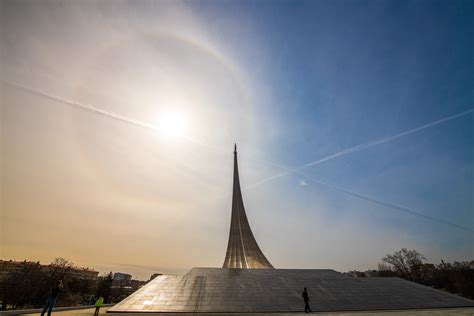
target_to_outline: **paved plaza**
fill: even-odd
[[[474,315],[474,308],[457,308],[453,309],[437,309],[415,310],[393,311],[360,312],[325,312],[311,313],[320,316],[326,315],[329,316],[374,316],[378,315],[385,316],[427,316],[431,315],[436,316],[470,316]],[[252,316],[256,315],[267,316],[284,316],[301,315],[304,313],[280,313],[276,314],[270,313],[261,314],[255,313],[226,313],[212,314],[200,313],[199,316]],[[92,307],[91,309],[75,310],[58,312],[54,312],[52,315],[64,316],[68,315],[75,316],[91,316],[95,313]],[[193,314],[183,313],[167,313],[162,316],[190,316]],[[106,311],[110,308],[106,307],[101,309],[100,315],[107,315]],[[144,316],[143,313],[133,313],[126,315]],[[147,313],[146,315],[159,315],[156,313]],[[38,313],[34,314],[27,314],[30,315],[41,315]]]

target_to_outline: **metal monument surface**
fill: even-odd
[[[332,270],[278,269],[237,269],[215,268],[193,268],[187,274],[179,276],[160,276],[155,279],[109,310],[111,312],[230,312],[292,312],[303,311],[304,305],[301,296],[302,289],[307,286],[311,301],[311,308],[315,311],[346,311],[414,309],[424,308],[465,307],[474,306],[474,301],[398,278],[386,277],[354,278]]]
[[[239,178],[236,145],[234,146],[234,165],[233,186],[232,209],[231,221],[228,245],[226,255],[223,266],[223,268],[262,269],[268,268],[273,269],[273,267],[260,249],[253,235],[245,212]]]

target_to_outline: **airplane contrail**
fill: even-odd
[[[31,88],[15,83],[4,80],[0,80],[11,86],[42,97],[51,99],[68,105],[74,107],[97,114],[105,116],[122,122],[140,127],[157,131],[160,131],[160,127],[152,124],[121,115],[95,107],[91,105],[74,101],[68,100],[40,90]],[[212,147],[207,145],[196,140],[183,135],[177,136],[190,142],[202,146],[207,147],[211,149],[216,150]]]
[[[355,152],[405,136],[416,132],[439,124],[468,114],[474,112],[474,108],[469,110],[450,116],[434,121],[413,129],[394,135],[354,146],[317,160],[295,168],[289,169],[279,166],[287,171],[285,171],[245,187],[244,190],[252,188],[277,178],[296,172],[310,180],[355,197],[369,201],[377,204],[404,212],[409,214],[452,226],[463,230],[474,231],[473,229],[463,226],[441,219],[423,214],[408,208],[383,201],[356,193],[320,180],[315,179],[299,173],[299,171],[314,165],[351,153]],[[42,91],[30,88],[14,83],[8,81],[2,80],[5,83],[9,85],[43,97],[48,98],[75,107],[91,112],[109,117],[119,121],[140,127],[158,131],[161,129],[154,125],[127,117],[86,104],[64,99]],[[185,136],[180,136],[191,142],[207,147],[211,149],[215,149],[214,147],[203,144]]]
[[[379,205],[397,210],[415,216],[423,218],[440,223],[449,225],[456,228],[472,232],[474,231],[472,228],[460,225],[446,220],[423,214],[407,207],[402,206],[382,201],[371,197],[356,193],[340,187],[331,184],[324,181],[315,179],[301,173],[299,172],[304,169],[347,154],[360,151],[364,149],[394,140],[399,138],[434,126],[442,123],[474,112],[474,108],[469,110],[434,121],[412,129],[390,136],[374,140],[345,149],[325,157],[303,165],[298,167],[289,169],[285,167],[272,163],[270,164],[282,168],[284,171],[264,179],[245,187],[244,190],[250,189],[277,178],[293,173],[297,173],[312,181],[344,193]]]
[[[386,137],[369,141],[340,151],[330,155],[297,167],[289,169],[288,170],[264,179],[257,182],[248,186],[247,188],[252,188],[267,182],[275,179],[307,168],[311,166],[317,165],[322,163],[336,158],[342,156],[352,153],[356,152],[378,145],[389,142],[407,135],[409,135],[428,128],[435,126],[444,122],[452,120],[459,117],[467,115],[474,112],[474,109],[470,109],[463,112],[440,119],[423,125],[391,136]]]
[[[109,117],[126,123],[150,129],[157,130],[159,129],[151,124],[132,119],[107,111],[95,107],[91,105],[86,104],[68,100],[39,90],[23,86],[19,84],[6,81],[2,81],[11,86],[28,92],[34,94],[60,102],[66,104],[70,106],[75,107],[91,112]]]
[[[474,229],[469,227],[460,225],[446,220],[444,219],[431,216],[424,214],[409,208],[391,203],[385,202],[368,196],[353,192],[335,185],[331,184],[327,182],[303,175],[306,178],[312,181],[323,185],[333,189],[355,197],[386,207],[394,209],[415,216],[427,219],[436,222],[449,225],[449,226],[471,232],[474,232]]]
[[[352,196],[361,199],[386,207],[400,211],[414,216],[419,217],[433,221],[439,223],[448,225],[453,227],[459,229],[471,232],[474,232],[474,229],[469,227],[460,225],[449,221],[444,219],[426,215],[410,208],[387,202],[368,196],[357,193],[335,185],[329,183],[325,181],[310,177],[294,169],[289,169],[285,167],[278,164],[272,163],[267,163],[282,169],[286,171],[269,178],[265,179],[265,180],[277,178],[277,177],[293,172],[298,174],[309,180],[332,189]],[[261,181],[245,187],[242,189],[244,190],[250,189],[262,183],[264,183]]]
[[[340,156],[355,152],[377,145],[391,141],[410,134],[414,133],[445,122],[474,112],[474,109],[470,109],[463,112],[440,119],[409,130],[401,133],[376,140],[370,141],[366,143],[354,146],[350,148],[341,151],[326,157],[309,163],[301,167],[304,168],[309,167]]]
[[[325,157],[275,175],[257,182],[247,187],[247,188],[254,187],[269,181],[286,175],[290,173],[298,171],[350,153],[357,152],[367,148],[391,141],[399,138],[425,129],[442,123],[474,112],[474,109],[470,109],[463,112],[434,121],[398,134],[379,139],[377,139],[345,149]],[[1,81],[11,86],[24,90],[28,92],[79,108],[88,111],[105,116],[130,124],[141,127],[158,131],[161,129],[160,128],[152,124],[144,122],[95,107],[91,105],[68,100],[42,91],[4,80]],[[185,136],[179,136],[182,138],[191,142],[208,148],[214,150],[218,149],[214,147]]]

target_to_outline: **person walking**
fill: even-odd
[[[58,280],[56,284],[52,289],[50,293],[46,302],[46,304],[40,316],[44,316],[45,312],[48,311],[48,316],[50,316],[53,308],[56,302],[56,300],[60,292],[62,292],[64,287],[63,285],[63,281],[62,280]]]
[[[99,296],[99,297],[95,303],[95,309],[94,316],[98,316],[99,314],[100,307],[103,305],[104,299],[102,296]]]
[[[307,288],[305,287],[303,292],[302,295],[303,298],[305,303],[305,313],[313,312],[312,311],[310,307],[309,304],[310,299],[307,291]]]

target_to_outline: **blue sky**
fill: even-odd
[[[270,96],[271,118],[281,123],[285,128],[269,136],[273,159],[288,166],[298,166],[358,144],[399,133],[439,119],[471,109],[473,105],[473,4],[466,1],[277,1],[222,2],[202,1],[193,3],[198,14],[206,17],[214,36],[227,43],[225,48],[252,72],[252,76],[264,82],[264,88]],[[410,207],[423,213],[473,227],[473,115],[469,114],[376,147],[342,157],[305,170],[307,174],[381,200]],[[419,218],[407,218],[410,233],[419,234],[419,224],[434,235],[439,235],[439,225]],[[344,193],[331,191],[325,193],[335,206],[330,212],[337,213],[337,203]],[[458,232],[443,234],[447,248],[459,242]],[[406,219],[389,218],[382,225],[397,226]],[[472,246],[472,234],[461,233],[463,242]],[[259,49],[247,48],[249,41],[259,42]],[[285,180],[294,184],[300,176],[292,177]],[[307,190],[319,190],[320,186],[312,184]],[[398,212],[382,208],[380,212]],[[362,212],[361,217],[373,216]],[[395,214],[402,218],[411,216]]]
[[[224,256],[229,224],[233,142],[237,141],[244,198],[252,230],[267,257],[275,267],[333,268],[340,271],[375,268],[381,257],[403,247],[417,249],[434,262],[474,258],[474,132],[474,97],[474,4],[470,1],[104,1],[94,2],[2,1],[2,101],[3,149],[2,257],[46,261],[61,255],[81,265],[91,265],[102,271],[122,269],[144,279],[154,272],[182,272],[193,266],[220,266]],[[299,167],[361,144],[399,134],[466,111],[456,118],[274,178],[285,170]],[[184,113],[188,125],[185,136],[171,141],[158,132],[169,110]],[[431,220],[359,198],[322,184],[318,180],[366,197],[405,208],[435,219]],[[464,230],[436,219],[462,225]],[[92,244],[87,252],[82,244]]]

